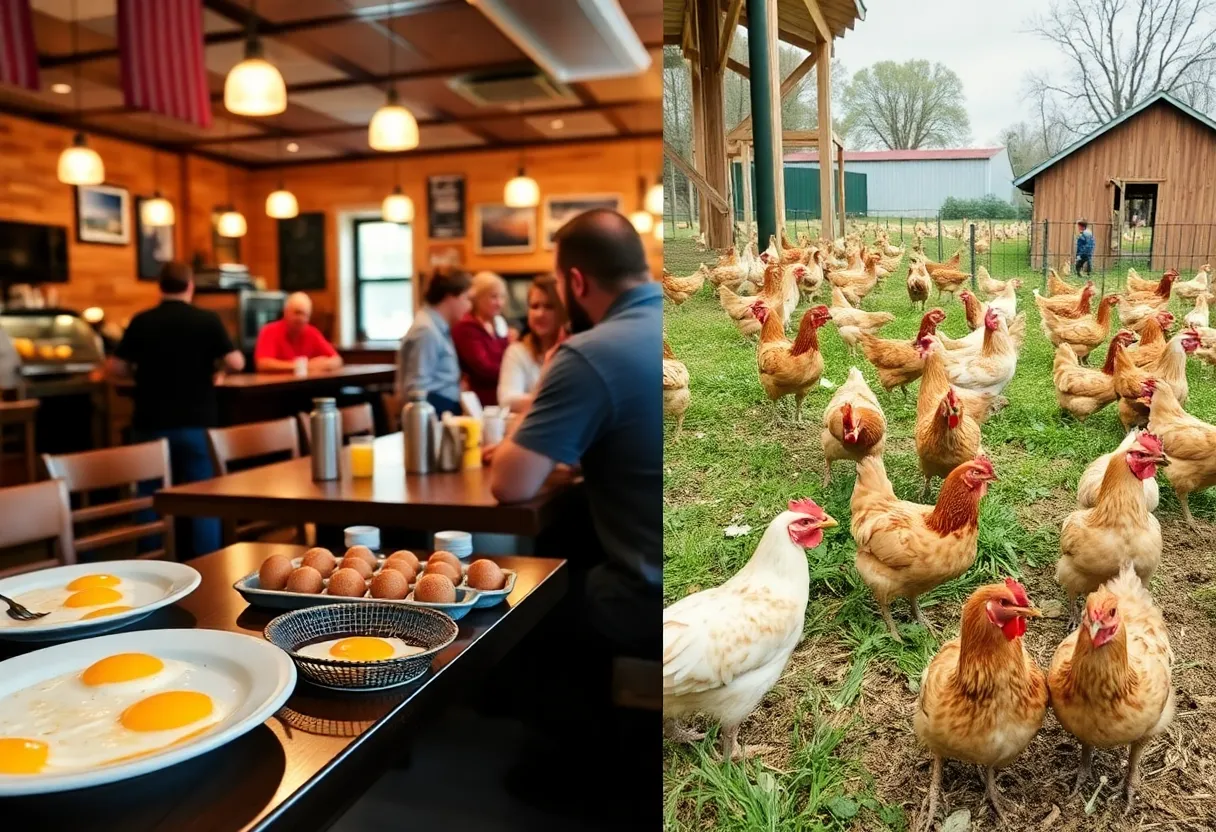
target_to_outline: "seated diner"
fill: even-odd
[[[313,372],[333,370],[342,366],[343,359],[320,331],[309,322],[312,312],[312,301],[305,292],[295,292],[287,297],[280,320],[266,324],[258,334],[254,356],[256,371],[265,373],[298,371],[301,360],[305,362],[306,369]]]

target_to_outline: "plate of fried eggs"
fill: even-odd
[[[46,616],[30,621],[18,621],[6,615],[0,606],[0,639],[19,641],[45,641],[90,636],[118,629],[186,596],[199,586],[201,575],[189,565],[166,561],[120,560],[65,566],[25,573],[0,580],[0,593],[36,612],[47,612]]]
[[[201,629],[173,629],[122,633],[51,646],[0,663],[0,797],[58,792],[124,780],[185,761],[223,745],[262,724],[283,705],[295,687],[297,673],[290,656],[269,642],[245,634]]]

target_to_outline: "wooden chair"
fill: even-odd
[[[153,509],[153,497],[139,493],[139,484],[158,480],[165,489],[173,485],[168,440],[160,439],[143,443],[61,455],[41,455],[49,476],[63,481],[70,495],[78,495],[79,507],[71,511],[75,548],[78,553],[90,552],[154,536],[161,536],[162,548],[135,556],[140,559],[158,559],[175,560],[174,520],[171,516],[163,515],[152,521],[139,523],[136,513]],[[94,492],[116,489],[122,495],[119,500],[93,505]],[[115,518],[122,520],[119,524],[85,534],[80,527]]]
[[[400,424],[401,413],[405,403],[404,398],[394,392],[385,392],[380,395],[384,414],[385,424],[389,433],[395,433],[401,430]]]
[[[77,558],[73,543],[69,496],[66,485],[60,480],[49,480],[30,484],[0,489],[0,549],[10,549],[51,540],[55,541],[56,556],[0,570],[0,578],[45,568],[76,563]]]
[[[37,478],[36,464],[37,456],[35,448],[35,423],[39,406],[39,400],[23,399],[15,401],[0,401],[0,484],[3,484],[4,460],[6,456],[19,456],[23,458],[24,482],[34,482]],[[15,447],[19,442],[20,446],[19,452]],[[11,433],[9,428],[16,428]]]
[[[276,456],[294,459],[300,457],[300,445],[296,422],[290,416],[280,419],[221,428],[208,428],[208,439],[214,466],[218,476],[230,474],[232,464]],[[224,543],[242,539],[256,539],[266,534],[284,529],[282,525],[266,521],[236,522],[224,521]],[[299,525],[294,530],[302,542],[308,538],[304,525]]]
[[[344,407],[339,409],[342,421],[342,437],[344,441],[352,436],[367,435],[374,435],[375,429],[373,407],[368,403],[363,403]],[[297,418],[304,441],[304,445],[306,452],[311,446],[311,428],[309,414],[301,412]]]

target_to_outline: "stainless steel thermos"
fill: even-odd
[[[313,399],[314,408],[310,415],[312,477],[314,481],[326,481],[340,479],[340,456],[342,444],[341,425],[341,417],[334,398],[326,397]]]
[[[433,471],[438,449],[435,435],[437,422],[435,409],[426,399],[426,392],[422,390],[412,390],[409,395],[409,400],[402,409],[401,420],[405,454],[405,468],[408,473],[423,474]]]

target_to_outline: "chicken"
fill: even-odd
[[[1177,275],[1176,271],[1171,270],[1166,272],[1155,291],[1131,291],[1124,293],[1120,306],[1121,322],[1123,318],[1124,310],[1128,310],[1129,314],[1138,306],[1147,305],[1158,311],[1168,307],[1172,289],[1173,280]]]
[[[964,389],[999,396],[1015,373],[1019,350],[1011,338],[1005,321],[995,310],[989,309],[985,317],[985,329],[982,345],[978,353],[944,351],[943,355],[951,382]]]
[[[928,260],[921,252],[916,258],[923,262],[926,269],[931,276],[938,270],[956,270],[961,261],[962,248],[959,248],[952,257],[943,263],[939,263]]]
[[[819,383],[824,364],[819,349],[817,330],[830,319],[827,306],[820,305],[805,310],[795,339],[792,343],[786,338],[780,315],[776,312],[765,313],[757,356],[761,384],[775,408],[779,399],[787,395],[793,395],[795,399],[795,422],[801,422],[801,405],[806,394]]]
[[[915,620],[928,627],[917,603],[916,597],[968,571],[977,554],[979,503],[996,476],[989,458],[981,456],[960,465],[945,478],[935,507],[897,500],[880,456],[860,460],[851,502],[851,533],[857,545],[855,566],[874,596],[892,637],[901,641],[889,608],[892,598],[908,597]]]
[[[833,461],[850,460],[856,462],[868,456],[881,456],[885,448],[886,423],[884,414],[875,395],[856,366],[849,370],[847,381],[834,393],[824,413],[821,443],[825,460],[824,487],[829,486]]]
[[[1036,305],[1040,310],[1049,309],[1058,317],[1078,318],[1091,314],[1091,300],[1095,290],[1093,283],[1089,281],[1078,295],[1054,296],[1045,298],[1039,295],[1037,288],[1032,292]]]
[[[792,316],[801,297],[801,281],[810,276],[810,269],[804,264],[796,262],[781,267],[781,287],[783,304]]]
[[[1175,491],[1181,506],[1184,521],[1193,528],[1198,528],[1189,508],[1189,494],[1216,485],[1216,427],[1185,412],[1170,385],[1156,385],[1148,394],[1150,405],[1148,425],[1150,430],[1161,439],[1165,453],[1169,456],[1171,464],[1165,469],[1166,477]]]
[[[775,265],[765,270],[764,283],[760,294],[752,296],[740,296],[727,286],[719,286],[718,291],[720,303],[731,318],[737,321],[748,316],[756,302],[761,302],[771,311],[781,307],[785,310],[783,314],[783,325],[788,325],[789,319],[793,311],[793,307],[785,308],[786,288],[780,266]]]
[[[680,437],[685,414],[690,402],[690,377],[686,366],[676,358],[665,338],[663,344],[663,408],[664,416],[674,416],[677,421],[675,437]]]
[[[1090,352],[1106,340],[1110,331],[1111,308],[1119,301],[1119,296],[1111,295],[1103,298],[1099,303],[1096,315],[1088,315],[1077,318],[1061,318],[1048,308],[1040,308],[1041,324],[1044,333],[1052,344],[1057,347],[1063,344],[1069,344],[1078,358],[1085,360]]]
[[[972,277],[968,273],[952,269],[940,269],[930,272],[930,278],[937,288],[939,301],[943,293],[948,294],[952,298],[962,285]]]
[[[923,370],[924,351],[928,348],[927,337],[933,334],[938,326],[945,318],[945,313],[940,309],[935,308],[924,315],[916,339],[909,340],[880,339],[867,333],[860,333],[859,340],[865,357],[876,369],[879,380],[884,389],[888,391],[898,386],[906,396],[906,385],[920,377]]]
[[[1081,421],[1116,400],[1113,375],[1116,350],[1113,342],[1118,341],[1121,349],[1134,339],[1134,334],[1121,330],[1115,337],[1107,351],[1105,362],[1100,370],[1081,366],[1071,346],[1064,342],[1057,348],[1053,366],[1053,381],[1059,406]]]
[[[750,307],[746,307],[745,314],[733,321],[740,334],[747,338],[753,338],[760,334],[762,327],[762,316],[766,315],[768,308],[763,301],[755,301]]]
[[[1186,357],[1196,351],[1201,343],[1199,334],[1194,330],[1184,330],[1168,341],[1166,349],[1156,361],[1141,368],[1134,367],[1127,350],[1120,350],[1115,360],[1115,389],[1119,399],[1120,418],[1126,430],[1134,426],[1146,426],[1149,409],[1146,402],[1139,400],[1144,396],[1145,382],[1168,384],[1181,404],[1185,404],[1189,396],[1189,385],[1186,373]]]
[[[839,287],[832,286],[832,306],[828,308],[832,321],[837,325],[841,339],[848,345],[851,353],[858,347],[861,333],[875,334],[884,326],[893,321],[896,317],[890,312],[867,312],[852,307]]]
[[[1146,585],[1160,563],[1162,552],[1162,536],[1159,522],[1148,507],[1143,481],[1155,476],[1158,467],[1169,465],[1161,440],[1151,433],[1139,433],[1126,450],[1114,452],[1108,463],[1092,507],[1075,510],[1064,519],[1060,535],[1061,554],[1056,566],[1056,580],[1066,589],[1070,619],[1075,615],[1075,598],[1092,592],[1104,582],[1118,575],[1124,563],[1130,562]]]
[[[864,267],[860,270],[840,270],[828,269],[827,278],[834,286],[839,287],[852,306],[860,306],[861,300],[873,290],[877,283],[878,277],[875,269],[879,258],[875,253],[864,257]]]
[[[1139,762],[1148,740],[1164,732],[1174,716],[1175,698],[1171,674],[1173,655],[1163,616],[1129,562],[1119,574],[1088,597],[1080,628],[1066,637],[1054,653],[1047,678],[1052,707],[1062,726],[1082,743],[1082,755],[1074,795],[1090,774],[1094,749],[1129,745],[1128,766],[1124,787],[1126,802],[1125,814],[1132,809],[1139,780]]]
[[[1134,269],[1129,268],[1126,288],[1129,295],[1155,295],[1161,290],[1161,284],[1168,279],[1172,283],[1179,275],[1176,269],[1170,269],[1165,272],[1161,280],[1151,281],[1141,279]]]
[[[992,403],[992,397],[958,390],[950,385],[939,345],[934,344],[925,358],[921,383],[918,395],[915,425],[915,444],[921,470],[924,476],[922,499],[929,499],[933,477],[944,478],[959,465],[981,454],[981,423],[986,420]]]
[[[749,562],[722,585],[686,596],[663,611],[663,707],[666,735],[677,740],[688,741],[702,738],[679,725],[680,719],[701,713],[720,721],[723,758],[734,759],[738,728],[778,680],[802,635],[809,592],[809,569],[804,551],[821,545],[824,530],[838,524],[810,499],[790,501],[788,509],[771,521]]]
[[[822,251],[813,248],[810,252],[810,261],[806,266],[805,274],[801,275],[798,282],[799,289],[808,298],[813,298],[818,292],[824,281],[823,260]]]
[[[678,306],[685,302],[688,298],[700,291],[709,272],[708,267],[702,264],[694,274],[684,277],[676,276],[664,269],[662,273],[662,283],[664,296],[670,301]]]
[[[748,278],[749,274],[748,264],[740,260],[733,246],[718,263],[709,269],[707,277],[715,287],[727,286],[733,290],[738,288],[741,283]]]
[[[1012,279],[1005,282],[1005,286],[1001,291],[990,297],[987,307],[995,309],[1005,317],[1006,321],[1011,321],[1017,313],[1017,299],[1016,292],[1023,286],[1020,279]]]
[[[1175,281],[1173,285],[1173,294],[1193,301],[1209,291],[1210,285],[1211,265],[1204,264],[1193,279],[1186,281]]]
[[[908,296],[914,307],[919,301],[922,312],[929,296],[931,281],[928,273],[924,268],[923,262],[918,261],[910,265],[906,284]]]
[[[1128,349],[1127,353],[1136,367],[1146,367],[1160,359],[1167,346],[1165,334],[1174,322],[1174,315],[1168,311],[1164,310],[1149,316],[1139,333],[1139,340],[1134,349]]]
[[[1194,308],[1184,318],[1184,325],[1191,328],[1207,328],[1210,322],[1209,317],[1209,309],[1208,304],[1213,295],[1202,293],[1195,298]]]
[[[1077,492],[1077,504],[1079,508],[1092,508],[1096,503],[1110,461],[1116,453],[1127,451],[1138,438],[1141,430],[1134,430],[1129,432],[1116,449],[1095,459],[1085,470],[1078,481]],[[1149,512],[1155,512],[1159,502],[1159,488],[1155,478],[1145,478],[1143,482],[1146,505]]]
[[[1000,281],[991,277],[987,270],[983,265],[979,265],[976,270],[977,282],[979,289],[984,292],[987,296],[991,297],[1001,293],[1006,287],[1008,281]]]
[[[1079,295],[1084,287],[1078,287],[1061,280],[1054,269],[1048,269],[1047,292],[1047,296],[1052,298],[1075,297]],[[1066,263],[1066,274],[1068,273]]]
[[[1012,764],[1023,752],[1042,726],[1049,700],[1045,676],[1021,641],[1029,618],[1040,617],[1021,584],[1008,577],[1001,583],[978,587],[963,606],[959,637],[943,644],[923,672],[913,727],[918,739],[933,755],[930,787],[921,812],[920,829],[928,830],[936,814],[944,759],[952,759],[986,768],[986,792],[999,817],[1006,821],[1006,810],[996,784],[996,771]]]

